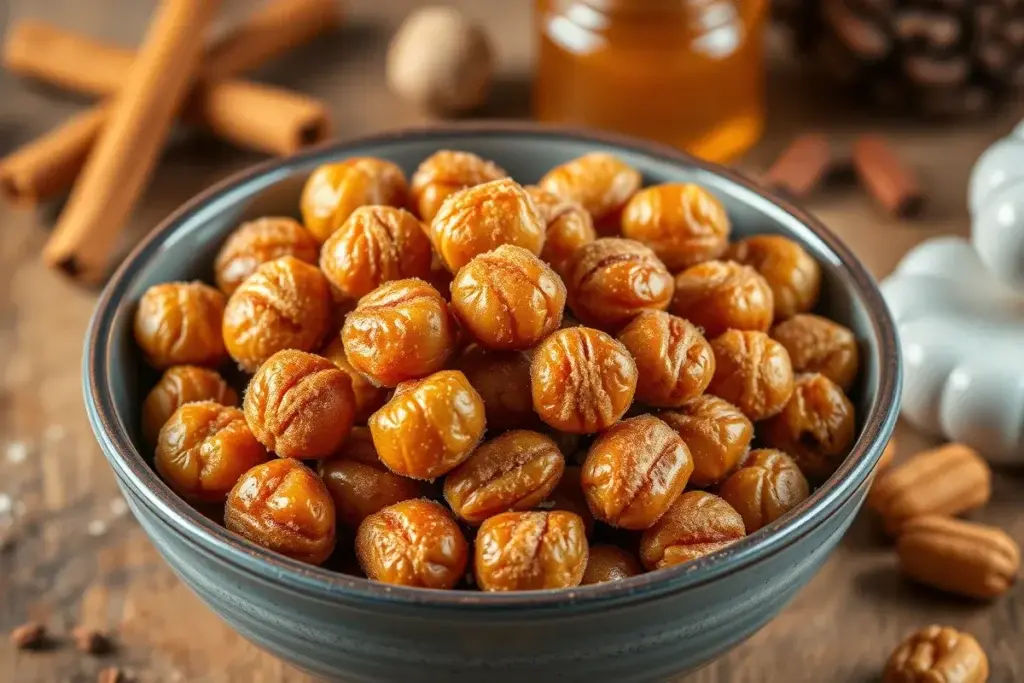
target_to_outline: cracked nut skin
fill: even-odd
[[[224,342],[230,355],[244,371],[252,373],[274,354],[285,349],[313,351],[320,347],[332,318],[331,299],[328,283],[317,267],[291,257],[283,257],[261,265],[256,272],[241,284],[230,297],[224,312],[222,329]]]
[[[229,494],[225,507],[225,524],[228,529],[257,544],[297,560],[315,565],[323,563],[331,554],[336,544],[335,510],[330,494],[319,476],[296,459],[278,458],[256,466],[243,475]]]
[[[670,273],[649,248],[635,241],[617,238],[603,238],[584,245],[577,250],[566,274],[566,286],[568,290],[570,307],[582,324],[606,330],[615,330],[622,327],[644,310],[665,310],[672,299],[674,283]]]
[[[632,402],[637,384],[637,367],[624,345],[605,333],[587,327],[571,327],[554,332],[535,348],[531,365],[531,388],[534,410],[545,423],[560,431],[581,434],[598,432],[612,426],[625,414]]]
[[[739,513],[720,497],[701,491],[691,491],[681,495],[658,522],[644,532],[640,545],[640,555],[643,566],[651,571],[681,564],[720,550],[745,536],[744,522]]]
[[[772,327],[770,336],[784,346],[789,353],[795,373],[816,372],[828,377],[845,391],[849,391],[858,374],[859,366],[859,351],[856,338],[850,329],[825,318],[811,314],[798,314]]]
[[[143,436],[148,443],[155,443],[160,430],[174,412],[183,404],[199,401],[213,401],[225,406],[237,406],[239,400],[237,394],[216,371],[192,365],[179,365],[167,369],[145,399],[142,408],[142,422]]]
[[[359,565],[369,579],[390,584],[437,589],[452,589],[464,578],[470,550],[461,530],[448,510],[432,500],[416,499],[401,502],[387,507],[365,518],[357,530],[355,548]]]
[[[454,368],[463,372],[470,383],[482,398],[485,408],[488,428],[498,432],[513,429],[539,426],[540,420],[533,410],[530,377],[530,358],[527,353],[515,351],[510,352],[490,351],[471,343],[455,361]]]
[[[541,509],[552,510],[559,510],[576,514],[582,519],[587,537],[591,537],[594,530],[595,520],[589,508],[581,485],[582,467],[573,465],[565,467],[562,477],[546,501],[537,506]]]
[[[540,257],[551,266],[553,270],[561,276],[566,272],[573,256],[580,247],[597,239],[591,215],[578,203],[570,199],[560,196],[536,186],[528,186],[524,188],[534,202],[546,227],[545,243]]]
[[[1020,568],[1020,548],[1012,538],[999,528],[937,515],[926,515],[908,520],[902,525],[896,548],[903,573],[914,580],[946,592],[984,600],[995,598],[1006,593],[1015,584]]]
[[[321,244],[345,222],[357,208],[369,205],[405,206],[408,201],[408,186],[402,170],[395,163],[372,157],[357,157],[338,162],[325,164],[314,170],[303,187],[300,199],[300,209],[304,225]]]
[[[474,572],[477,584],[482,590],[490,592],[553,589],[579,586],[585,570],[588,556],[588,546],[582,520],[577,514],[557,510],[553,511],[506,512],[489,518],[481,526],[476,538]]]
[[[356,308],[346,318],[341,334],[347,359],[354,368],[379,386],[394,387],[402,382],[425,377],[443,368],[456,345],[455,329],[446,301],[434,288],[422,280],[406,279],[386,283],[361,299]]]
[[[750,452],[738,470],[729,476],[719,489],[719,495],[740,514],[744,521],[747,534],[751,534],[782,516],[805,500],[810,492],[808,481],[794,460],[782,451],[771,449],[758,449]]]
[[[735,405],[751,420],[755,422],[769,418],[781,412],[793,394],[794,386],[794,376],[788,354],[785,348],[762,332],[752,331],[729,330],[710,342],[716,361],[716,370],[707,391]]]
[[[318,354],[332,362],[350,378],[353,390],[355,411],[354,424],[365,425],[372,413],[384,405],[388,397],[388,392],[385,388],[376,386],[350,364],[345,354],[342,340],[340,336],[335,336]]]
[[[217,254],[214,265],[215,280],[219,289],[228,297],[262,264],[287,256],[291,256],[303,262],[316,265],[321,247],[312,234],[294,219],[283,217],[265,217],[244,223],[231,233]]]
[[[482,399],[460,371],[444,370],[423,379],[399,384],[392,399],[372,416],[369,423],[374,445],[381,460],[393,473],[415,479],[430,480],[448,473],[469,457],[482,438],[485,428],[485,411]]]
[[[987,656],[975,638],[969,634],[952,628],[934,625],[922,629],[908,636],[891,655],[884,670],[883,683],[987,683],[989,676],[989,666]]]
[[[338,525],[355,530],[366,517],[396,503],[421,497],[423,493],[421,483],[392,473],[380,460],[374,447],[368,427],[355,427],[338,452],[319,462],[318,471],[334,501]]]
[[[754,434],[754,424],[734,405],[718,397],[705,394],[673,410],[660,412],[657,416],[677,432],[689,449],[695,466],[689,480],[691,484],[698,487],[708,487],[722,482],[734,469],[747,453]]]
[[[355,400],[349,375],[323,357],[296,350],[284,350],[275,354],[261,366],[248,385],[243,403],[246,419],[252,432],[263,445],[281,457],[307,460],[322,459],[334,453],[350,433],[354,420]]]
[[[220,333],[221,320],[225,311],[225,298],[221,292],[200,282],[171,282],[151,286],[141,297],[134,318],[134,336],[148,363],[156,369],[164,369],[176,365],[219,366],[227,357],[224,341]]]
[[[642,574],[643,570],[636,558],[626,550],[613,545],[596,545],[590,547],[588,559],[581,585],[588,585],[619,580]]]
[[[554,168],[542,177],[537,186],[552,193],[577,202],[591,215],[599,233],[608,234],[618,232],[622,210],[630,199],[640,188],[642,181],[641,174],[616,156],[606,153],[596,152],[584,155]]]
[[[342,301],[362,298],[386,282],[410,278],[427,278],[431,268],[431,246],[423,224],[407,211],[400,208],[373,205],[358,207],[324,243],[320,252],[319,265],[330,284],[336,300]]]
[[[267,460],[268,454],[251,432],[241,410],[211,401],[202,401],[184,404],[174,412],[159,432],[154,460],[157,471],[173,490],[188,500],[214,503],[223,502],[240,477],[253,467]]]
[[[688,448],[676,432],[664,422],[650,415],[640,415],[618,423],[599,436],[590,448],[582,470],[581,483],[589,507],[595,518],[615,527],[632,530],[643,530],[653,525],[682,493],[693,469],[693,462]]]
[[[700,327],[708,337],[715,337],[730,329],[759,331],[764,332],[770,328],[773,318],[773,295],[767,281],[752,267],[728,261],[708,261],[691,267],[678,274],[675,279],[675,292],[670,311]]]
[[[622,214],[622,233],[624,237],[641,242],[651,248],[670,270],[678,271],[705,261],[719,258],[726,250],[731,227],[727,213],[721,203],[712,193],[697,185],[689,183],[665,183],[646,188],[633,195]]]
[[[696,327],[688,321],[661,311],[642,311],[618,334],[618,340],[624,344],[636,362],[638,373],[636,400],[654,407],[677,407],[701,395],[711,381],[715,368],[715,359],[709,343]]]
[[[462,327],[479,345],[492,350],[526,350],[560,327],[566,299],[566,289],[559,276],[546,264],[527,250],[513,245],[502,245],[492,251],[477,256],[458,271],[451,285],[451,308]]]
[[[821,272],[819,264],[794,240],[778,235],[757,235],[740,240],[729,246],[723,258],[753,267],[767,282],[773,294],[775,320],[781,321],[800,313],[805,313],[813,309],[819,298],[821,282]]]
[[[457,517],[471,524],[479,524],[488,518],[503,512],[529,510],[545,500],[556,487],[565,469],[565,459],[555,443],[549,438],[536,432],[515,429],[483,443],[461,464],[449,473],[444,482],[444,497]]]
[[[429,222],[434,218],[443,203],[450,195],[467,188],[508,177],[508,173],[497,165],[469,152],[446,150],[440,150],[423,161],[413,174],[411,181],[411,203],[422,220]]]
[[[844,460],[855,437],[856,428],[854,407],[840,387],[821,374],[802,374],[795,378],[792,396],[780,413],[764,422],[759,433],[765,445],[790,454],[808,478],[818,481],[827,479]]]

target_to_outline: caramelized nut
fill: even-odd
[[[624,579],[644,573],[636,557],[625,550],[613,545],[595,545],[590,548],[585,571],[580,585],[587,585]]]
[[[344,223],[358,207],[371,205],[403,206],[407,204],[408,187],[402,170],[392,162],[370,157],[356,157],[339,162],[325,164],[314,170],[303,188],[300,200],[300,208],[304,224],[319,242],[323,242]]]
[[[472,386],[480,395],[484,403],[488,428],[497,431],[535,426],[539,424],[539,419],[533,410],[530,377],[530,358],[525,352],[506,352],[488,351],[474,344],[466,348],[455,363],[455,368],[463,372]]]
[[[718,336],[728,329],[766,331],[770,328],[773,317],[773,294],[766,280],[752,267],[726,261],[708,261],[691,267],[676,276],[675,283],[675,293],[671,309],[673,313],[703,328],[708,337]]]
[[[780,235],[757,235],[739,241],[731,245],[725,255],[726,259],[753,267],[766,280],[772,291],[774,304],[774,316],[776,320],[783,320],[811,310],[816,304],[820,293],[821,275],[820,265],[796,242]]]
[[[331,362],[350,377],[353,391],[355,411],[354,422],[358,424],[365,425],[372,414],[385,404],[389,394],[386,389],[376,386],[350,364],[345,354],[342,340],[340,335],[334,337],[331,341],[319,354]]]
[[[645,568],[652,570],[678,565],[720,550],[745,536],[744,522],[739,513],[720,497],[701,491],[692,491],[682,494],[658,522],[644,532],[640,547],[640,557]]]
[[[216,371],[189,365],[181,365],[167,369],[145,399],[142,409],[142,426],[144,438],[150,443],[155,443],[160,430],[177,408],[184,404],[199,401],[213,401],[225,406],[238,406],[238,395]]]
[[[317,264],[320,248],[310,232],[295,220],[284,217],[266,217],[244,223],[229,236],[217,254],[214,266],[215,279],[218,287],[226,296],[230,296],[261,265],[285,256],[291,256],[309,264]]]
[[[612,154],[600,152],[586,154],[556,167],[543,176],[538,184],[542,189],[577,202],[591,215],[601,234],[609,234],[618,231],[622,209],[641,186],[642,178],[639,172]]]
[[[134,319],[134,336],[148,363],[159,370],[175,365],[191,364],[214,367],[226,360],[225,345],[220,333],[220,325],[225,309],[225,299],[221,292],[200,282],[173,282],[151,286],[141,297]]]
[[[651,248],[670,270],[677,271],[705,261],[719,258],[727,248],[730,231],[730,223],[725,209],[715,196],[700,186],[689,183],[663,183],[636,192],[625,208],[622,217],[622,232],[625,237],[639,241]]]
[[[724,480],[746,454],[754,434],[753,424],[737,407],[722,399],[711,395],[703,395],[686,403],[675,410],[661,412],[657,416],[676,431],[689,448],[694,465],[690,483],[698,487],[712,486]]]
[[[412,203],[421,219],[428,222],[432,220],[447,197],[461,190],[484,183],[507,177],[508,173],[497,165],[474,154],[460,151],[440,150],[423,161],[412,176],[411,185],[411,195]]]
[[[776,415],[783,410],[793,393],[794,377],[788,354],[782,346],[763,333],[754,331],[729,330],[711,342],[716,361],[716,371],[707,391],[736,405],[747,417],[756,422]]]
[[[845,391],[849,390],[857,375],[859,367],[859,352],[856,338],[851,330],[826,318],[809,314],[798,314],[775,326],[769,334],[785,347],[790,356],[795,372],[817,372],[829,378]]]
[[[715,371],[715,360],[710,345],[697,328],[688,321],[661,311],[643,311],[620,332],[617,339],[625,345],[637,364],[638,376],[636,400],[656,407],[677,407],[702,394],[710,382]]]
[[[508,512],[491,517],[484,522],[477,534],[474,571],[477,584],[483,591],[511,591],[565,588],[579,585],[586,567],[588,548],[582,520],[577,515],[563,511]]]
[[[533,200],[546,227],[546,237],[540,257],[551,266],[553,270],[561,276],[565,274],[576,250],[585,244],[594,241],[597,237],[590,214],[578,203],[535,186],[527,186],[525,190]]]
[[[742,516],[747,534],[751,534],[777,519],[806,499],[810,492],[807,480],[794,460],[780,450],[758,449],[750,452],[740,468],[727,479],[720,489],[720,496]]]
[[[947,627],[929,626],[908,636],[891,655],[884,670],[883,683],[985,683],[989,676],[989,666],[987,656],[972,635]]]

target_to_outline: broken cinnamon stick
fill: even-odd
[[[854,142],[852,156],[854,168],[861,183],[877,202],[888,212],[900,218],[909,218],[920,213],[924,203],[924,196],[916,176],[898,157],[883,137],[872,135],[865,135]]]
[[[797,137],[780,155],[765,175],[764,183],[774,189],[781,190],[796,198],[806,197],[825,178],[832,164],[832,155],[828,139],[823,134],[811,133]]]

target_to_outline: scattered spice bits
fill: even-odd
[[[105,635],[94,629],[80,626],[73,629],[71,634],[76,648],[83,653],[93,655],[100,655],[108,653],[111,649],[111,642]]]
[[[10,641],[18,650],[29,650],[42,648],[46,641],[46,630],[43,624],[36,622],[28,622],[16,628],[11,632]]]
[[[861,137],[854,143],[852,157],[855,170],[860,183],[885,210],[899,218],[910,218],[919,214],[924,205],[924,198],[917,179],[910,169],[899,159],[884,138],[872,135]]]

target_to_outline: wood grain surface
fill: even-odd
[[[79,387],[82,338],[96,297],[45,270],[38,257],[58,207],[26,213],[0,208],[0,530],[9,539],[0,553],[0,632],[31,619],[45,621],[56,637],[45,652],[19,652],[0,641],[0,682],[41,683],[95,680],[97,670],[116,663],[141,682],[250,683],[303,683],[311,679],[254,648],[224,625],[177,580],[124,509],[112,476],[88,428]],[[686,680],[690,683],[784,682],[801,683],[877,681],[884,660],[903,633],[934,621],[974,632],[991,657],[993,682],[1024,681],[1024,587],[989,605],[962,601],[908,584],[897,573],[894,554],[865,512],[824,569],[778,618],[744,645]],[[984,121],[937,128],[855,114],[796,76],[784,59],[776,59],[770,84],[771,114],[766,138],[740,165],[761,170],[797,132],[825,130],[842,146],[862,132],[883,132],[920,175],[932,201],[921,221],[899,223],[884,216],[853,186],[829,188],[811,199],[808,206],[846,240],[877,277],[886,274],[909,247],[935,234],[967,234],[966,183],[971,163],[986,146],[1010,129],[1021,109]],[[382,85],[387,39],[415,0],[353,0],[346,26],[258,73],[259,79],[313,93],[329,102],[341,137],[427,121],[393,96]],[[196,133],[181,134],[168,150],[127,234],[125,247],[195,192],[259,159]],[[501,65],[498,87],[482,115],[506,117],[527,116],[531,51],[528,1],[458,3],[492,29]],[[8,23],[30,15],[128,45],[137,43],[153,5],[152,0],[8,0]],[[30,140],[81,107],[83,103],[48,88],[0,74],[0,155]],[[1024,540],[1024,476],[1019,472],[998,472],[993,503],[972,517],[1003,526],[1019,541]],[[66,634],[78,623],[113,633],[117,651],[97,659],[75,652]],[[901,426],[900,459],[925,445],[927,441]]]

